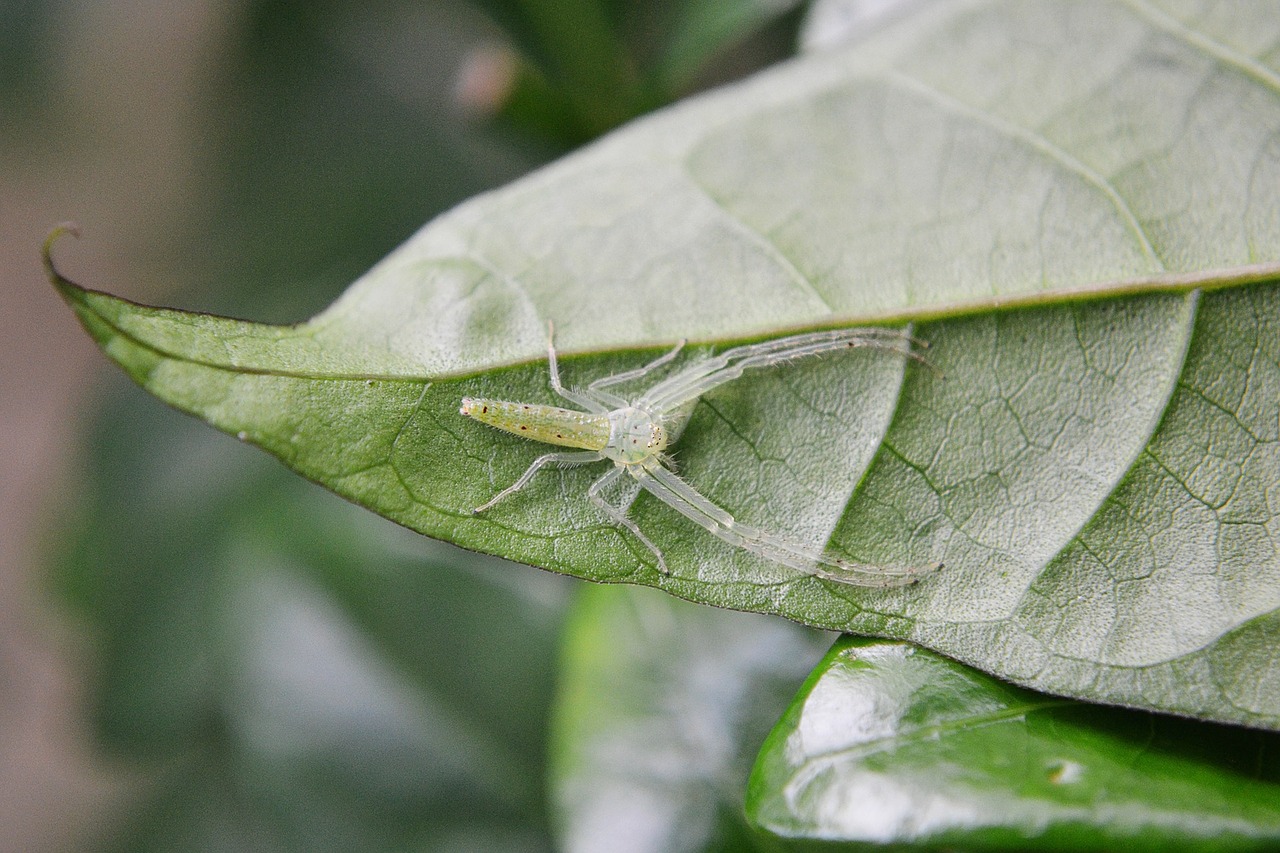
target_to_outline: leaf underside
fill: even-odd
[[[648,584],[698,602],[783,615],[810,625],[911,640],[1019,683],[1055,693],[1280,729],[1280,289],[1280,19],[1271,3],[1235,4],[1229,19],[1142,2],[1081,4],[977,2],[926,7],[845,50],[818,53],[645,119],[542,171],[434,220],[311,322],[284,328],[139,306],[54,279],[102,349],[152,394],[276,455],[293,469],[356,502],[432,537],[592,580]],[[946,563],[945,571],[910,589],[877,592],[808,577],[721,543],[643,494],[629,513],[664,552],[673,576],[659,576],[647,549],[598,517],[585,492],[602,467],[549,473],[480,518],[470,514],[545,450],[458,417],[463,395],[555,404],[542,357],[546,320],[554,319],[571,385],[639,365],[675,339],[694,341],[677,367],[729,343],[820,327],[912,322],[934,369],[866,350],[758,371],[703,397],[675,450],[681,475],[735,516],[864,563]]]

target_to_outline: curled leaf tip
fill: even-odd
[[[68,279],[59,272],[52,258],[52,249],[55,242],[66,233],[77,238],[81,235],[79,227],[76,223],[67,221],[59,223],[53,227],[44,241],[42,249],[42,257],[47,274],[54,285],[60,288],[65,285],[75,286],[73,282]]]

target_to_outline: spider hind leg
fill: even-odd
[[[625,514],[623,510],[608,503],[600,493],[623,473],[624,468],[616,466],[594,482],[588,490],[588,497],[593,504],[612,521],[623,526],[653,553],[657,560],[657,570],[664,576],[670,576],[671,572],[666,563],[665,556],[652,540],[640,530],[637,524]]]

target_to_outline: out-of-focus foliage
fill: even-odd
[[[793,50],[800,0],[654,0],[638,4],[629,0],[562,0],[552,4],[537,0],[477,0],[506,29],[519,53],[508,63],[488,66],[506,81],[488,107],[521,129],[566,146],[585,142],[616,126],[690,92],[696,86],[728,79],[754,66],[782,58]]]
[[[552,790],[557,837],[564,849],[575,851],[748,851],[756,847],[744,816],[746,779],[760,743],[792,697],[796,684],[820,658],[832,636],[781,620],[692,605],[648,588],[592,586],[577,594],[564,637],[551,752]],[[762,851],[771,849],[770,842],[758,838]]]

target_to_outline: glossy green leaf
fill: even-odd
[[[586,585],[580,591],[568,619],[555,711],[551,757],[553,799],[561,849],[573,853],[607,849],[621,853],[666,853],[752,849],[752,834],[743,817],[743,794],[753,758],[767,734],[813,665],[821,658],[831,636],[784,621],[692,605],[645,588]]]
[[[1273,4],[1237,4],[1229,17],[1141,2],[1030,3],[925,4],[848,49],[818,53],[645,119],[505,189],[477,198],[429,224],[311,322],[284,328],[138,306],[58,280],[59,287],[107,354],[157,396],[271,452],[308,478],[425,534],[584,578],[649,584],[702,603],[781,614],[814,626],[909,639],[1043,691],[1268,727],[1280,727],[1280,495],[1280,106]],[[659,345],[689,337],[688,360],[726,343],[820,326],[909,321],[929,344],[933,371],[883,353],[861,352],[758,371],[703,398],[675,452],[683,476],[733,515],[864,562],[946,563],[946,571],[911,589],[879,592],[816,579],[722,544],[644,495],[630,513],[664,551],[673,575],[661,577],[644,547],[600,518],[585,496],[596,469],[544,473],[523,493],[477,518],[470,511],[515,479],[542,449],[458,417],[464,394],[553,403],[542,358],[546,320],[556,321],[567,379],[578,383],[644,362]]]
[[[845,843],[845,849],[877,849],[897,843],[915,849],[1227,850],[1274,849],[1280,841],[1280,766],[1274,758],[1278,735],[1057,699],[1017,688],[906,643],[843,638],[831,650],[767,740],[753,772],[748,799],[748,815],[759,826],[786,838]]]

